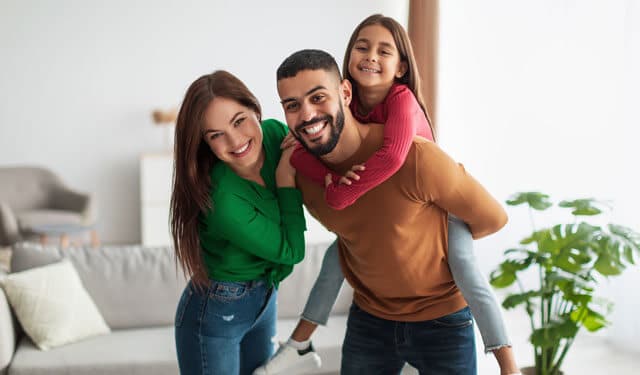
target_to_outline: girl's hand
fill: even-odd
[[[339,184],[351,185],[352,184],[351,180],[357,180],[361,179],[359,175],[354,172],[357,171],[364,171],[365,167],[363,163],[358,165],[355,165],[339,179]],[[325,188],[329,187],[332,183],[332,176],[330,173],[325,176]]]
[[[281,143],[280,148],[283,150],[288,149],[286,148],[292,147],[298,144],[298,140],[293,136],[291,132],[289,132],[285,137]]]
[[[360,177],[356,172],[365,171],[365,167],[363,163],[358,165],[354,165],[349,171],[345,173],[345,175],[340,178],[338,183],[341,184],[350,185],[352,184],[352,180],[357,181],[361,178]]]
[[[295,176],[296,172],[294,168],[290,165],[290,158],[293,152],[295,147],[289,146],[283,150],[278,166],[276,170],[276,181],[278,187],[295,187]]]

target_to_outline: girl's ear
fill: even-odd
[[[399,63],[399,67],[397,72],[396,73],[395,77],[399,79],[403,77],[407,71],[408,69],[408,64],[406,61],[402,61]]]
[[[351,82],[347,79],[343,79],[341,83],[340,84],[340,92],[341,98],[345,106],[349,106],[352,99],[352,87]]]

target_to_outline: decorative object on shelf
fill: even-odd
[[[173,130],[176,123],[178,112],[177,108],[171,108],[166,110],[160,109],[156,109],[152,111],[152,117],[155,124],[164,128],[164,150],[172,150],[172,140]]]
[[[561,375],[560,368],[580,329],[584,327],[591,332],[596,332],[607,325],[606,315],[612,311],[611,303],[594,295],[600,280],[618,275],[629,265],[633,265],[640,250],[640,234],[629,228],[611,223],[602,226],[591,224],[587,218],[599,215],[609,207],[603,202],[592,198],[562,201],[556,206],[570,210],[573,217],[572,222],[563,222],[537,229],[533,222],[533,210],[543,211],[553,206],[548,195],[537,192],[522,192],[514,195],[506,204],[513,206],[528,204],[533,232],[520,242],[520,247],[505,250],[506,259],[491,273],[490,282],[495,288],[505,288],[517,282],[519,293],[508,295],[503,302],[503,308],[510,309],[520,306],[524,307],[530,319],[531,334],[530,341],[534,347],[535,363],[535,375]],[[527,288],[523,282],[523,272],[530,270],[538,276],[539,282]]]

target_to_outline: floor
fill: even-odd
[[[640,370],[640,356],[638,352],[624,352],[613,347],[607,341],[604,332],[591,333],[580,331],[572,348],[569,351],[562,367],[566,375],[589,374],[597,375],[604,374],[629,375],[638,374]],[[532,348],[528,342],[529,328],[529,321],[525,311],[505,311],[505,319],[508,325],[509,332],[514,344],[514,350],[518,365],[522,367],[532,365],[533,361]],[[478,356],[478,373],[482,375],[487,374],[500,374],[496,362],[492,355],[485,355],[481,352],[482,340],[476,328],[476,344],[480,352]]]

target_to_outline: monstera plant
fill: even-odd
[[[593,199],[581,199],[562,201],[556,206],[569,211],[568,221],[536,229],[533,220],[535,211],[544,211],[554,206],[548,195],[538,192],[522,192],[514,195],[506,204],[513,206],[524,205],[528,206],[533,229],[532,233],[520,241],[520,245],[505,251],[506,259],[491,273],[490,282],[495,288],[504,288],[516,283],[518,292],[507,295],[503,302],[505,310],[523,306],[530,319],[530,341],[533,346],[535,355],[535,375],[555,375],[561,373],[560,368],[579,331],[583,328],[594,333],[608,325],[607,316],[611,311],[612,305],[607,301],[595,295],[598,285],[603,279],[620,275],[628,265],[634,265],[640,249],[640,235],[631,229],[617,224],[594,225],[595,218],[609,208],[604,202]],[[532,277],[539,280],[532,286],[526,286],[525,281],[531,281]]]

